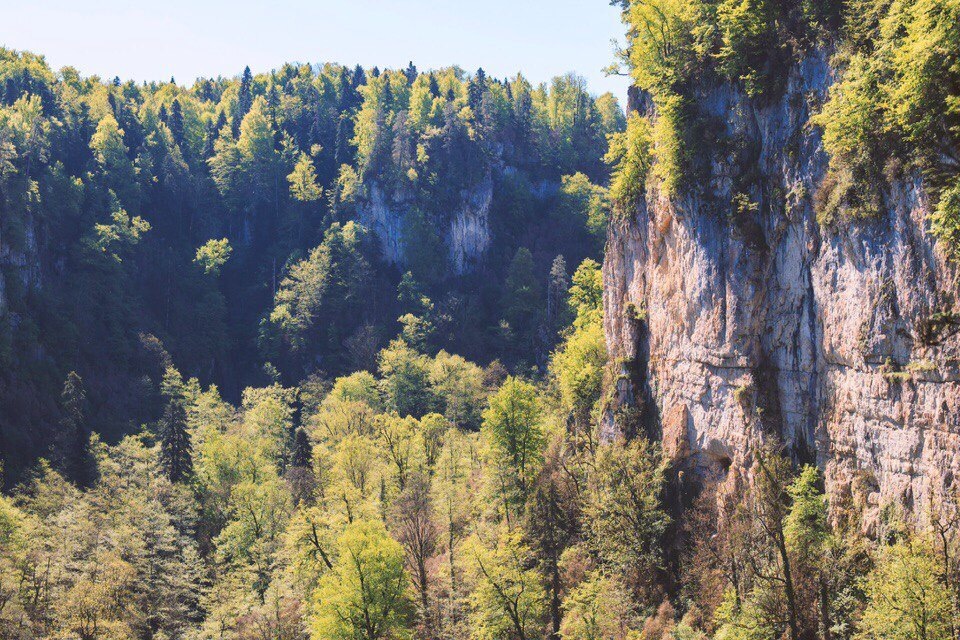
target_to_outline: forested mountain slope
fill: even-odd
[[[565,291],[571,270],[586,257],[599,258],[605,225],[606,136],[624,128],[623,113],[611,94],[594,99],[577,76],[558,77],[548,86],[533,86],[519,75],[509,82],[452,68],[429,72],[293,65],[255,76],[247,68],[240,78],[142,84],[82,77],[70,67],[54,72],[34,53],[0,51],[0,360],[0,450],[10,479],[40,455],[58,457],[72,444],[57,441],[60,393],[69,370],[85,379],[90,410],[88,429],[112,440],[159,416],[158,384],[167,365],[216,385],[235,402],[244,386],[280,378],[290,385],[313,375],[330,376],[376,365],[375,355],[402,328],[433,349],[445,347],[485,363],[498,359],[516,370],[543,366],[563,323],[548,304],[548,289]]]
[[[960,4],[955,0],[619,0],[628,34],[621,61],[635,82],[626,120],[611,97],[592,98],[573,76],[540,88],[447,70],[428,73],[297,66],[239,79],[141,86],[53,73],[31,54],[3,52],[4,106],[0,107],[4,333],[0,415],[9,480],[0,494],[0,639],[28,640],[957,640],[960,623],[960,523],[956,267],[960,221]]]

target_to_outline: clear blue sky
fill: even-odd
[[[600,70],[612,60],[611,38],[623,39],[618,10],[604,0],[285,0],[254,2],[249,0],[0,0],[0,45],[42,53],[55,69],[71,64],[85,74],[139,80],[167,80],[173,75],[179,84],[188,84],[198,76],[234,76],[248,64],[254,72],[268,71],[287,61],[357,63],[384,68],[404,67],[410,59],[422,70],[456,64],[471,72],[481,65],[491,75],[502,77],[520,72],[536,83],[571,70],[587,77],[592,93],[613,91],[623,102],[627,84],[625,78],[606,78]]]

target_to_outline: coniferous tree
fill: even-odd
[[[308,468],[312,465],[312,445],[306,432],[301,426],[296,431],[294,439],[291,463],[291,467]]]
[[[403,71],[408,81],[411,86],[416,79],[418,75],[418,71],[416,66],[410,61],[407,68]]]
[[[89,486],[93,480],[93,463],[89,447],[90,433],[86,423],[87,400],[85,387],[82,379],[75,371],[71,371],[66,378],[61,396],[61,407],[63,415],[61,421],[64,451],[62,455],[66,474],[81,487]]]
[[[267,109],[272,123],[276,124],[277,116],[277,110],[279,109],[280,101],[279,95],[277,91],[276,84],[271,84],[266,96],[267,104]]]
[[[245,116],[251,108],[253,103],[252,86],[252,74],[248,65],[244,70],[241,80],[238,96],[237,110],[234,115],[232,126],[235,139],[240,136],[240,126]]]
[[[216,125],[212,120],[206,124],[203,152],[203,157],[208,158],[212,156],[215,150],[215,144],[218,132]]]
[[[167,123],[174,140],[182,149],[184,141],[184,120],[180,100],[176,99],[172,101],[169,117]]]
[[[482,104],[483,97],[486,87],[486,75],[483,69],[479,68],[474,77],[468,83],[467,88],[469,105],[473,111],[479,115]]]
[[[564,312],[568,309],[567,300],[567,293],[570,287],[570,280],[567,271],[567,265],[563,255],[557,255],[551,266],[548,289],[546,312],[548,325],[551,330],[556,330],[565,325],[566,316]]]
[[[159,434],[160,444],[160,461],[163,472],[170,481],[175,483],[187,481],[193,475],[192,445],[188,429],[186,412],[181,401],[177,399],[171,399],[168,403],[160,422]]]

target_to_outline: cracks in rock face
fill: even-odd
[[[735,457],[744,443],[744,423],[753,418],[734,398],[741,386],[762,411],[762,430],[782,436],[797,462],[818,462],[838,485],[850,480],[851,468],[875,475],[877,492],[890,497],[908,485],[918,500],[937,463],[960,456],[960,424],[950,415],[960,403],[960,305],[941,291],[957,287],[957,270],[943,261],[926,231],[923,187],[907,178],[888,184],[887,208],[878,219],[824,228],[817,223],[814,194],[828,166],[819,132],[807,125],[808,117],[833,81],[825,52],[815,52],[793,69],[783,101],[755,108],[732,88],[721,86],[706,91],[705,105],[729,133],[742,138],[705,147],[703,165],[711,171],[693,191],[668,200],[651,185],[647,214],[611,227],[607,264],[618,279],[609,283],[607,333],[610,352],[636,357],[633,391],[650,434],[660,433],[660,419],[670,420],[680,407],[690,410],[691,461],[721,449]],[[626,331],[624,301],[627,292],[647,300],[648,317],[642,332]],[[910,450],[922,459],[906,461],[896,448],[916,437],[925,437],[922,449]],[[957,446],[935,442],[933,432],[955,435]],[[669,215],[668,225],[650,224]]]

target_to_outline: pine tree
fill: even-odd
[[[61,420],[62,432],[65,450],[63,453],[65,473],[81,487],[89,486],[93,479],[93,464],[89,448],[90,434],[86,424],[86,410],[87,404],[86,391],[81,377],[72,370],[66,378],[61,396],[61,407],[63,416]]]
[[[304,429],[301,427],[296,430],[291,460],[291,466],[301,468],[310,468],[312,464],[312,445],[307,434]]]
[[[160,452],[160,461],[163,472],[172,483],[183,482],[189,479],[193,475],[192,446],[187,427],[187,417],[182,402],[176,399],[171,399],[167,405],[159,425]]]
[[[431,95],[435,98],[440,97],[440,89],[436,78],[433,73],[430,73],[429,78],[429,90]]]

